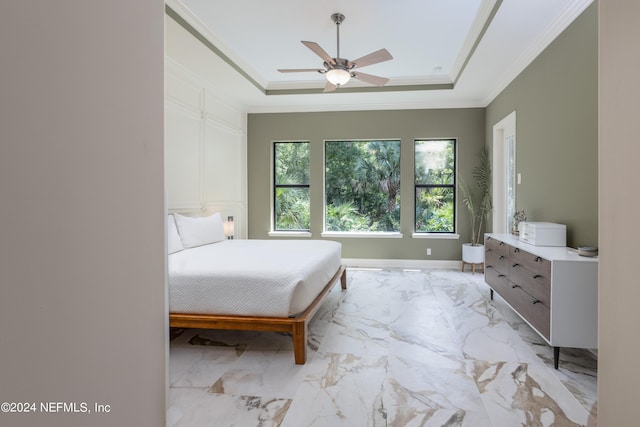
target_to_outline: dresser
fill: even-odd
[[[485,234],[485,281],[491,288],[491,300],[496,291],[514,311],[520,315],[546,342],[554,348],[554,367],[558,368],[560,347],[597,349],[598,328],[598,259],[579,256],[575,250],[565,247],[550,247],[536,246],[522,242],[516,236],[509,234]]]

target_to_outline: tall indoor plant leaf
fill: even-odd
[[[485,225],[487,216],[493,210],[491,191],[491,166],[488,147],[483,147],[483,149],[476,154],[480,162],[474,167],[472,174],[478,191],[473,191],[471,187],[461,178],[459,178],[459,187],[462,197],[462,201],[468,210],[471,224],[471,244],[475,246],[480,244],[482,237],[482,231]]]

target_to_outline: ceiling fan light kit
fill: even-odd
[[[384,86],[390,79],[354,71],[358,66],[359,68],[394,59],[386,49],[381,49],[364,56],[353,61],[340,57],[340,39],[339,30],[340,24],[344,21],[345,15],[338,13],[331,14],[332,21],[336,24],[337,36],[337,56],[333,58],[321,47],[317,43],[308,41],[302,41],[302,43],[322,59],[324,68],[318,69],[279,69],[278,71],[283,73],[300,72],[317,72],[326,75],[327,83],[323,92],[331,92],[344,85],[349,82],[352,77],[377,86]]]
[[[333,68],[326,72],[326,77],[329,82],[337,86],[341,86],[347,83],[351,79],[351,74],[346,70],[337,68]]]

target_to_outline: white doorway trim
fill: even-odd
[[[506,144],[507,137],[516,134],[516,112],[515,110],[493,126],[493,150],[492,154],[493,164],[493,216],[492,229],[494,233],[509,233],[509,219],[507,216],[508,196],[506,188],[506,184],[508,167],[508,154]]]

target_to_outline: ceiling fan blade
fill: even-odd
[[[326,62],[330,64],[335,65],[335,61],[321,46],[314,42],[305,41],[302,41],[302,43],[315,53]]]
[[[351,61],[350,62],[359,68],[370,65],[386,61],[393,59],[392,55],[384,48],[377,51],[371,53],[355,60]]]
[[[327,81],[327,82],[323,91],[324,92],[332,92],[336,90],[337,86],[333,84],[332,83]]]
[[[282,73],[287,73],[306,72],[315,72],[322,73],[323,70],[317,69],[278,69],[277,71],[281,72]]]
[[[376,86],[384,86],[390,80],[387,78],[381,77],[369,74],[358,72],[353,72],[352,75],[353,77]]]

